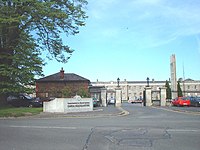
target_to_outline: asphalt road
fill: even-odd
[[[0,150],[170,150],[200,150],[200,119],[199,108],[184,108],[142,107],[141,105],[133,104],[123,104],[122,108],[128,111],[129,115],[124,116],[114,115],[106,115],[101,117],[89,116],[79,118],[73,117],[60,117],[36,118],[0,119]],[[110,113],[116,111],[114,107],[110,106]]]

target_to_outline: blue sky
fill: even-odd
[[[200,80],[200,8],[200,0],[113,0],[88,0],[87,13],[89,17],[86,21],[86,26],[80,28],[80,33],[75,36],[63,36],[63,40],[73,49],[75,49],[68,63],[64,64],[53,61],[47,61],[47,65],[43,69],[45,76],[59,72],[62,66],[66,73],[75,73],[92,81],[115,81],[119,77],[121,81],[125,79],[129,81],[133,81],[144,80],[148,77],[155,80],[166,80],[170,78],[170,57],[172,54],[176,54],[177,66],[177,78],[183,77],[183,67],[184,65],[185,78]]]

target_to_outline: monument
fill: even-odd
[[[176,58],[174,53],[170,58],[170,64],[171,78],[171,84],[172,98],[173,99],[177,97],[177,86],[176,71]]]

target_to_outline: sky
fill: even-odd
[[[200,6],[200,0],[125,0],[88,0],[88,4],[86,10],[88,17],[86,21],[86,26],[80,28],[80,33],[74,36],[63,36],[63,41],[75,50],[69,60],[66,64],[56,62],[55,60],[50,61],[46,59],[47,63],[43,68],[43,72],[45,76],[51,75],[60,71],[62,66],[66,73],[74,73],[86,78],[92,82],[99,81],[116,81],[119,76],[120,81],[145,81],[147,77],[156,81],[164,81],[170,79],[170,56],[175,53],[176,59],[176,67],[177,79],[185,77],[185,79],[190,78],[196,80],[200,80]]]

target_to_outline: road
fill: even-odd
[[[64,118],[60,117],[56,118],[31,118],[9,119],[0,119],[0,150],[170,150],[200,150],[200,113],[191,113],[163,108],[145,107],[135,104],[123,104],[122,108],[129,111],[129,115],[125,116],[88,117],[82,118]],[[187,108],[179,108],[182,110]]]

